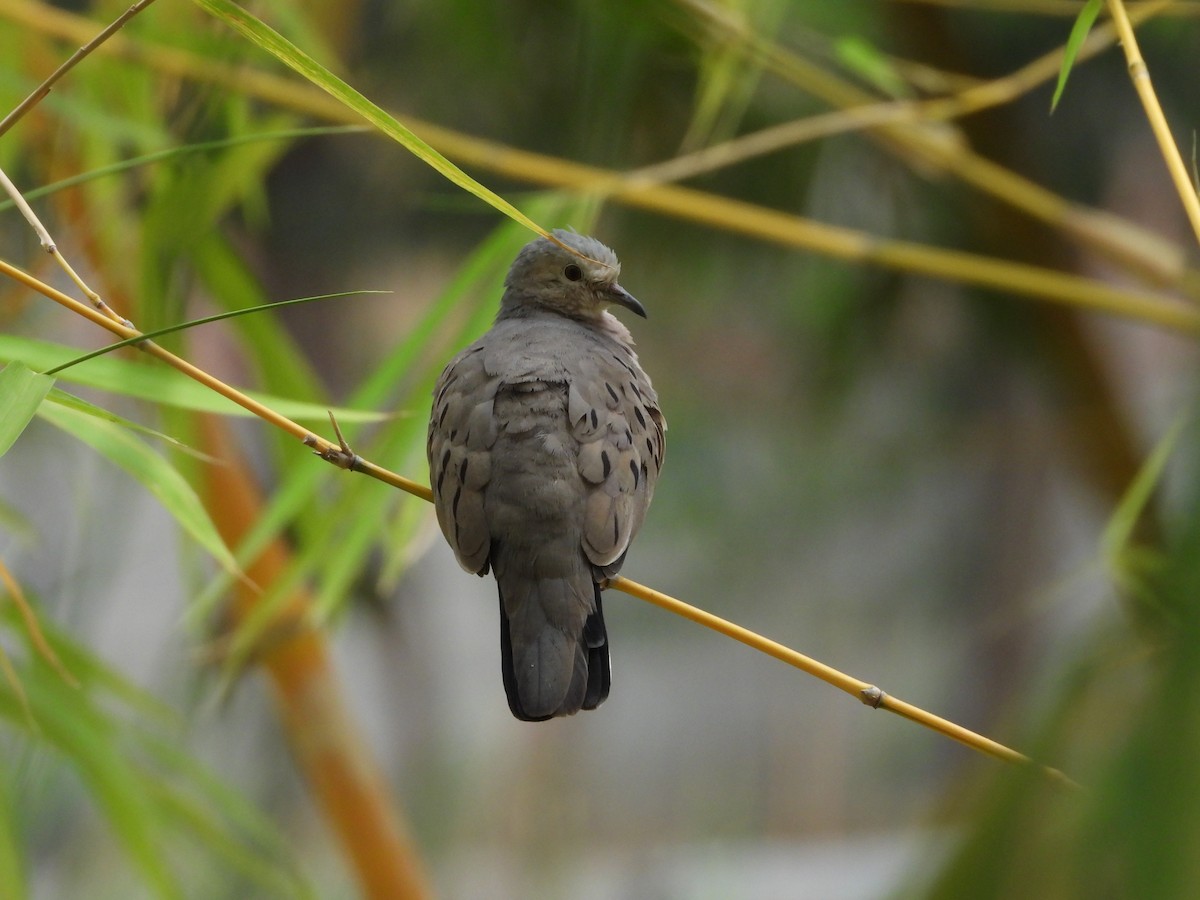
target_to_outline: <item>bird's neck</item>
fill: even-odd
[[[567,310],[531,302],[522,301],[513,303],[503,302],[496,318],[497,323],[508,320],[522,320],[532,324],[539,320],[550,322],[568,321],[604,335],[625,345],[632,345],[633,342],[629,331],[623,323],[604,309],[591,308],[586,310]]]

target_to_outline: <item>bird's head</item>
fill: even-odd
[[[508,272],[501,306],[502,314],[517,315],[536,310],[548,310],[574,319],[587,320],[600,318],[610,304],[620,305],[643,317],[647,315],[642,305],[617,282],[621,265],[612,250],[593,238],[558,228],[552,234],[563,246],[543,236],[524,246]]]

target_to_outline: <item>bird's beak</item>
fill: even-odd
[[[615,282],[603,288],[604,299],[608,302],[617,304],[624,307],[642,318],[646,318],[647,314],[641,303],[622,287]]]

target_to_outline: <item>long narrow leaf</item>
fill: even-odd
[[[1079,51],[1098,15],[1103,5],[1103,0],[1088,0],[1076,19],[1066,45],[1055,91],[1052,98],[1051,111],[1055,110],[1063,92],[1070,72],[1078,55]]]
[[[166,335],[199,326],[271,309],[363,294],[384,294],[390,292],[377,290],[354,290],[301,298],[231,310],[209,316],[174,324],[119,341],[74,358],[48,370],[45,374],[54,375],[83,362],[104,355],[122,347],[136,345]]]
[[[489,189],[473,179],[386,112],[247,11],[227,0],[194,0],[201,8],[224,21],[249,40],[328,93],[407,149],[454,184],[473,194],[518,223],[540,234],[546,234],[545,230],[511,204]]]
[[[181,452],[209,461],[214,461],[212,458],[169,435],[127,419],[66,392],[54,388],[47,397],[49,401],[108,422],[137,433],[168,443]]]

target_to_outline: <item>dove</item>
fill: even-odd
[[[509,269],[497,317],[489,331],[450,361],[436,383],[428,433],[427,452],[437,520],[460,565],[469,573],[494,575],[499,593],[502,677],[509,708],[519,721],[542,721],[596,708],[608,696],[611,680],[608,640],[601,604],[601,589],[619,570],[647,512],[664,459],[666,425],[655,392],[636,355],[629,330],[606,309],[613,304],[645,318],[644,307],[617,282],[621,266],[614,252],[596,239],[563,229],[525,245]]]

